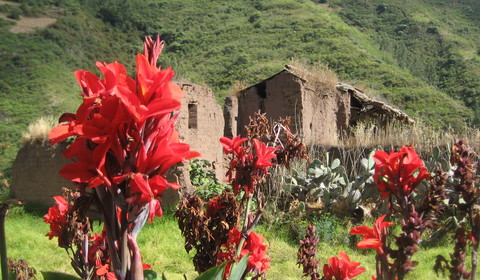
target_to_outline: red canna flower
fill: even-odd
[[[266,144],[256,139],[253,139],[253,142],[257,158],[254,166],[260,169],[265,169],[270,166],[273,166],[273,164],[270,160],[276,157],[275,151],[276,149],[272,147],[266,147]]]
[[[45,235],[51,239],[55,237],[59,238],[59,244],[63,244],[62,238],[62,231],[67,225],[66,217],[64,216],[68,213],[69,206],[64,196],[54,196],[55,205],[49,208],[48,213],[44,215],[44,222],[50,224],[50,232]]]
[[[220,140],[221,144],[223,145],[225,154],[228,154],[233,152],[234,154],[240,157],[244,152],[244,147],[242,147],[243,142],[247,141],[248,139],[247,138],[243,138],[242,139],[240,135],[238,135],[231,139],[227,137],[221,137]]]
[[[237,194],[239,190],[243,188],[248,193],[252,193],[257,183],[263,179],[268,173],[267,167],[275,165],[270,160],[276,157],[275,148],[268,147],[262,142],[257,139],[249,140],[246,138],[241,138],[239,135],[231,139],[224,137],[220,138],[220,141],[224,148],[224,152],[231,155],[231,159],[229,164],[229,168],[226,175],[229,181],[231,181],[234,189],[234,193]]]
[[[270,258],[266,258],[266,249],[269,245],[264,244],[265,240],[263,236],[251,231],[244,244],[240,254],[240,259],[247,254],[251,253],[248,257],[248,262],[246,270],[247,273],[251,272],[257,275],[266,273],[266,270],[270,268]],[[217,255],[219,264],[234,259],[236,251],[241,239],[241,232],[236,228],[234,228],[229,231],[228,235],[229,237],[226,243],[222,245],[223,251]],[[226,269],[226,275],[228,276],[230,265]]]
[[[77,160],[65,166],[60,172],[64,178],[91,188],[95,188],[102,185],[108,187],[115,197],[120,191],[128,203],[142,207],[148,203],[149,213],[148,217],[151,222],[155,215],[161,216],[160,197],[168,187],[178,188],[175,184],[167,182],[165,175],[168,169],[176,163],[198,156],[197,152],[190,151],[190,145],[180,142],[174,126],[179,116],[175,113],[180,107],[180,100],[183,96],[181,89],[171,81],[174,73],[170,68],[163,70],[155,65],[163,46],[158,37],[155,41],[147,37],[144,47],[144,54],[138,54],[136,58],[136,79],[129,77],[125,67],[118,62],[110,63],[96,63],[103,75],[102,79],[87,71],[81,70],[74,73],[82,90],[83,101],[75,114],[65,114],[60,118],[61,123],[49,133],[50,142],[54,144],[74,135],[76,139],[63,154],[68,158]]]
[[[403,146],[399,152],[395,152],[393,151],[389,154],[383,151],[377,151],[373,157],[376,164],[374,179],[378,189],[382,194],[381,198],[383,199],[387,197],[392,193],[398,198],[411,194],[420,183],[422,180],[430,178],[430,174],[413,148]]]
[[[143,268],[136,238],[146,219],[152,222],[154,216],[162,216],[160,201],[163,192],[170,187],[177,190],[178,185],[167,181],[166,174],[169,168],[179,162],[198,156],[199,153],[191,151],[189,144],[181,143],[175,125],[183,96],[181,89],[171,81],[175,73],[170,69],[160,69],[156,64],[164,44],[158,37],[155,41],[146,37],[143,54],[136,55],[136,74],[134,78],[128,76],[125,66],[117,62],[111,63],[96,62],[96,65],[102,73],[101,77],[84,70],[75,71],[75,76],[81,89],[83,101],[75,113],[67,113],[60,117],[60,124],[50,131],[49,136],[52,145],[73,136],[74,140],[64,153],[64,157],[75,160],[61,169],[60,174],[65,178],[75,183],[83,195],[96,196],[95,205],[102,211],[106,225],[105,233],[90,240],[93,244],[88,255],[95,264],[96,279],[115,279],[115,274],[120,279],[125,277],[124,273],[135,278],[143,277]],[[45,216],[45,221],[51,224],[50,238],[61,235],[62,223],[63,204],[59,202]],[[94,188],[94,192],[85,192],[86,187]],[[126,236],[128,240],[119,241]]]
[[[212,218],[216,215],[219,210],[224,208],[226,207],[222,205],[222,201],[220,196],[217,197],[209,200],[209,201],[206,206],[206,212],[208,217]]]
[[[353,228],[350,232],[350,234],[355,235],[364,235],[363,239],[357,243],[357,248],[364,249],[372,248],[376,250],[379,254],[383,254],[383,250],[382,248],[385,242],[386,237],[387,233],[387,229],[386,228],[391,226],[396,223],[386,222],[383,221],[386,216],[387,215],[383,215],[375,221],[373,228],[366,226],[360,226]]]
[[[323,270],[325,280],[349,280],[362,273],[367,269],[359,267],[360,263],[350,261],[349,256],[344,252],[340,251],[338,253],[341,259],[337,257],[333,257],[329,258],[329,264],[325,264]]]

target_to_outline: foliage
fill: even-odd
[[[458,100],[462,101],[467,107],[472,108],[475,112],[474,122],[478,124],[478,113],[475,109],[479,99],[480,81],[478,74],[480,70],[480,62],[475,53],[478,42],[478,20],[472,20],[471,11],[480,9],[480,5],[471,1],[449,6],[448,1],[432,1],[426,4],[415,1],[404,1],[400,4],[396,1],[378,1],[370,0],[364,1],[338,0],[330,0],[329,4],[342,7],[339,14],[347,23],[362,31],[370,34],[380,51],[386,51],[391,54],[395,64],[417,76],[428,84],[437,88]],[[459,18],[455,22],[446,18]],[[445,17],[447,9],[450,16]]]
[[[238,226],[240,219],[240,206],[235,197],[231,192],[226,191],[214,199],[212,199],[205,204],[201,198],[195,195],[181,201],[175,214],[180,229],[185,238],[184,247],[188,253],[195,248],[195,254],[193,261],[196,271],[202,273],[217,265],[217,256],[220,252],[220,246],[227,241],[229,230]]]
[[[341,219],[337,216],[327,212],[325,212],[317,215],[310,215],[305,218],[301,221],[297,223],[292,223],[291,228],[293,231],[295,241],[297,242],[302,239],[309,224],[316,228],[316,234],[321,242],[326,242],[332,244],[336,244],[349,245],[349,235],[345,231],[346,226],[348,223],[348,219]]]
[[[190,179],[193,186],[196,187],[195,194],[197,194],[201,199],[206,200],[218,196],[227,188],[226,184],[219,183],[214,171],[211,169],[212,165],[209,161],[202,159],[192,159],[189,165]]]

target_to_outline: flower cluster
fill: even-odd
[[[363,235],[363,239],[357,243],[357,248],[363,249],[367,249],[371,248],[376,250],[380,254],[384,254],[384,245],[386,241],[387,233],[387,228],[395,224],[396,223],[386,222],[383,221],[386,216],[387,215],[383,215],[375,221],[374,226],[371,228],[367,226],[359,226],[352,229],[351,228],[350,235]]]
[[[174,74],[170,68],[161,71],[155,64],[163,46],[158,37],[154,43],[150,38],[145,41],[144,54],[138,54],[136,58],[136,80],[128,76],[125,67],[119,63],[103,63],[97,62],[97,66],[103,74],[103,79],[85,70],[76,71],[75,76],[83,91],[83,102],[75,114],[65,114],[60,118],[61,123],[48,134],[52,145],[72,136],[76,136],[75,140],[63,154],[68,158],[77,158],[76,162],[67,165],[61,169],[60,174],[65,178],[77,183],[82,183],[91,188],[103,185],[107,186],[114,194],[120,189],[130,204],[142,206],[149,203],[149,220],[153,220],[153,215],[161,216],[161,211],[159,198],[163,191],[174,184],[168,183],[164,176],[169,168],[176,163],[199,155],[189,150],[189,145],[180,142],[174,127],[178,114],[171,113],[180,109],[181,89],[170,81]]]
[[[457,210],[457,220],[462,221],[456,229],[453,235],[455,242],[454,253],[450,255],[450,263],[441,255],[437,256],[436,264],[434,268],[436,272],[448,270],[450,274],[450,279],[465,279],[471,276],[474,280],[477,274],[478,262],[478,251],[480,240],[480,211],[478,206],[480,201],[480,191],[478,185],[478,177],[476,173],[477,169],[478,156],[472,148],[464,140],[460,139],[452,146],[450,161],[453,167],[453,185],[448,207],[452,207]],[[467,250],[469,245],[471,248],[471,271],[467,270],[466,262]]]
[[[217,255],[220,251],[221,246],[227,241],[229,230],[238,226],[239,221],[240,207],[236,197],[230,192],[223,192],[220,196],[213,199],[206,203],[206,209],[204,209],[205,203],[196,194],[181,201],[175,214],[178,220],[179,227],[185,239],[184,247],[188,253],[195,248],[195,254],[193,261],[197,272],[202,273],[217,264]]]
[[[94,234],[90,239],[88,251],[88,260],[89,264],[95,268],[95,279],[102,280],[116,280],[117,278],[110,268],[110,257],[109,252],[107,246],[107,242],[105,232],[104,230],[101,234]]]
[[[267,147],[266,144],[256,139],[252,140],[253,145],[242,145],[249,142],[247,138],[241,138],[239,135],[231,139],[223,136],[220,140],[223,146],[225,154],[231,155],[231,159],[229,164],[229,168],[227,174],[228,179],[232,182],[235,194],[239,193],[239,190],[244,189],[246,193],[252,193],[257,183],[261,180],[268,174],[267,167],[273,166],[272,159],[276,157],[275,152],[275,148]]]
[[[338,253],[341,258],[335,257],[329,258],[329,264],[325,264],[323,268],[324,278],[322,279],[329,280],[349,280],[358,275],[366,271],[366,268],[359,267],[360,263],[355,262],[351,261],[348,255],[344,252],[340,251]]]
[[[423,179],[429,179],[430,176],[422,161],[412,147],[405,147],[404,145],[398,153],[393,151],[389,154],[380,150],[375,153],[373,157],[376,164],[374,180],[381,195],[382,199],[387,198],[391,193],[398,199],[411,194]]]
[[[265,240],[263,236],[252,231],[246,239],[240,251],[239,259],[249,254],[247,267],[245,272],[255,274],[256,276],[264,274],[270,267],[270,258],[266,258],[266,249],[269,245],[264,244]],[[242,232],[235,228],[232,228],[228,234],[228,239],[226,243],[222,245],[223,251],[218,254],[218,264],[235,259],[239,244],[240,244]],[[229,267],[226,270],[226,275],[228,275]]]
[[[350,234],[363,235],[363,239],[356,246],[363,249],[372,248],[377,251],[377,279],[394,279],[396,275],[400,280],[417,265],[417,261],[412,261],[411,257],[419,250],[418,245],[422,240],[421,236],[423,231],[433,223],[429,220],[432,215],[428,215],[437,204],[436,200],[441,196],[438,192],[442,189],[432,184],[427,192],[428,196],[424,200],[424,205],[416,206],[413,193],[422,181],[431,178],[431,176],[416,152],[413,148],[403,146],[399,152],[393,151],[389,154],[383,151],[378,151],[374,154],[375,168],[374,180],[381,195],[382,199],[389,198],[390,213],[394,213],[398,209],[403,218],[401,222],[402,233],[395,237],[397,249],[393,249],[386,245],[387,233],[386,228],[395,224],[384,221],[385,215],[377,219],[373,228],[365,226],[360,226],[352,229]],[[389,257],[393,258],[395,262],[390,262]],[[392,202],[394,196],[396,205]]]
[[[55,205],[49,208],[48,213],[44,215],[44,222],[50,224],[50,232],[46,235],[51,239],[55,237],[59,238],[59,244],[63,244],[66,242],[62,240],[63,230],[67,224],[66,215],[69,209],[69,206],[64,196],[56,196],[53,197],[55,201]]]
[[[73,136],[74,140],[64,153],[65,158],[77,159],[60,170],[60,175],[74,183],[83,195],[92,195],[102,213],[105,223],[107,242],[112,262],[109,268],[120,279],[142,277],[143,273],[136,238],[147,219],[151,222],[155,216],[162,216],[161,195],[169,187],[176,189],[178,185],[168,182],[165,176],[169,168],[176,163],[198,156],[198,153],[190,151],[189,145],[180,142],[175,126],[183,95],[181,89],[171,81],[175,73],[170,69],[161,69],[155,66],[163,47],[158,36],[154,42],[151,38],[145,38],[144,53],[136,56],[136,78],[128,77],[125,66],[117,62],[96,64],[104,77],[98,77],[90,72],[83,70],[75,71],[75,77],[82,90],[83,102],[75,113],[66,113],[60,117],[60,123],[48,134],[52,145]]]

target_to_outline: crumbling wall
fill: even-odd
[[[244,90],[237,94],[238,104],[237,129],[238,133],[244,134],[244,127],[249,124],[249,117],[256,112],[266,113],[268,119],[275,121],[280,117],[284,118],[288,116],[292,118],[292,126],[291,128],[294,133],[301,133],[302,121],[302,102],[300,93],[302,80],[286,71],[282,72],[258,84]]]
[[[350,100],[349,95],[331,88],[324,87],[318,84],[307,82],[302,89],[303,113],[302,111],[303,120],[303,133],[305,144],[316,144],[333,145],[337,143],[339,134],[343,132],[347,128],[350,114]]]
[[[299,134],[306,144],[335,144],[338,139],[338,135],[348,127],[350,115],[350,98],[349,94],[330,87],[317,81],[313,75],[297,75],[294,67],[289,67],[274,76],[258,84],[244,90],[238,94],[238,110],[237,129],[243,132],[243,127],[248,124],[248,116],[259,110],[271,120],[276,120],[290,116],[292,121],[291,128],[292,132]]]
[[[224,135],[225,123],[222,107],[216,101],[213,91],[209,88],[193,84],[182,84],[181,87],[184,92],[184,97],[182,100],[182,106],[179,119],[176,127],[179,133],[181,141],[190,144],[192,150],[197,151],[201,153],[201,158],[210,161],[215,167],[217,178],[223,180],[224,176],[223,163],[223,152],[219,139]]]
[[[234,96],[230,96],[226,98],[225,97],[224,106],[224,119],[225,121],[224,136],[227,137],[231,138],[239,134],[238,130],[237,132],[238,104],[238,99]]]
[[[62,178],[58,173],[60,169],[71,161],[64,158],[61,154],[68,145],[65,143],[61,143],[51,146],[47,143],[37,141],[32,143],[26,143],[19,151],[13,165],[13,169],[11,189],[11,193],[13,197],[32,203],[37,203],[45,205],[53,205],[54,201],[52,197],[62,194],[62,187],[73,187],[71,182]]]
[[[300,78],[286,71],[282,71],[277,75],[266,81],[266,93],[265,110],[267,118],[268,118],[274,122],[280,118],[291,117],[292,122],[291,127],[292,132],[302,134],[303,120],[303,105],[301,93],[304,81]]]
[[[336,125],[335,104],[335,98],[330,91],[322,92],[318,92],[311,88],[305,86],[301,93],[304,104],[303,117],[303,136],[304,142],[308,145],[316,143],[329,144],[336,140],[337,129]]]
[[[244,127],[249,124],[249,117],[253,115],[254,113],[259,111],[264,112],[266,92],[266,85],[265,81],[261,83],[241,91],[237,95],[237,113],[236,128],[237,134],[242,134],[240,135],[245,136],[245,132]]]

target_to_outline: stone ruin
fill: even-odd
[[[346,84],[330,85],[318,81],[311,73],[302,69],[287,65],[285,69],[268,79],[245,89],[226,99],[223,110],[216,101],[212,90],[203,86],[187,83],[179,84],[185,93],[177,126],[181,140],[190,144],[192,149],[201,153],[201,158],[212,162],[217,176],[221,180],[225,179],[224,158],[222,148],[218,139],[223,136],[231,137],[244,133],[244,128],[249,122],[249,116],[258,111],[264,113],[272,120],[289,116],[292,120],[291,130],[295,133],[299,133],[308,145],[328,145],[336,143],[338,135],[360,121],[372,119],[383,125],[395,121],[412,124],[413,120],[404,113],[384,103],[371,99],[359,90]],[[52,196],[60,195],[62,187],[69,187],[71,183],[58,176],[58,170],[69,162],[60,155],[65,148],[65,142],[50,148],[48,144],[37,141],[23,146],[14,162],[11,191],[14,197],[27,201],[49,205],[53,203]],[[179,164],[167,175],[169,181],[179,183],[182,187],[181,194],[192,193],[187,165]],[[165,192],[162,205],[173,205],[178,199],[180,193],[170,190]]]
[[[201,158],[211,162],[218,179],[223,180],[225,176],[223,165],[223,151],[221,146],[219,140],[223,135],[225,125],[222,108],[215,100],[214,92],[209,88],[200,85],[183,83],[181,87],[184,92],[184,97],[181,101],[182,105],[176,127],[179,133],[181,141],[190,144],[192,150],[196,151],[201,153]],[[183,189],[179,192],[171,189],[167,189],[164,194],[162,199],[163,205],[173,205],[179,198],[179,194],[184,194],[192,193],[192,187],[189,176],[188,167],[181,163],[170,171],[167,177],[170,182],[176,182],[180,184]]]
[[[300,135],[307,145],[316,143],[331,144],[336,142],[337,132],[347,129],[350,111],[350,98],[348,94],[329,87],[308,77],[303,70],[287,65],[285,69],[273,76],[259,83],[241,91],[231,98],[236,100],[230,102],[236,107],[231,110],[237,112],[236,123],[232,125],[233,135],[243,134],[243,129],[249,122],[249,116],[258,111],[265,113],[270,120],[277,120],[281,117],[290,116],[292,120],[291,131]]]
[[[11,194],[15,197],[27,202],[48,205],[53,204],[52,196],[61,195],[62,187],[72,187],[71,183],[60,176],[58,172],[62,167],[70,162],[61,155],[68,144],[61,143],[51,147],[45,139],[24,144],[17,155],[13,167]],[[185,93],[176,127],[179,133],[181,140],[191,145],[191,149],[201,153],[202,158],[212,162],[216,169],[216,174],[219,179],[224,178],[223,163],[223,151],[218,139],[223,136],[224,128],[224,120],[222,108],[216,101],[212,89],[198,85],[184,83],[179,85]],[[168,181],[179,183],[182,187],[181,194],[191,193],[192,189],[187,165],[179,164],[167,173]],[[163,205],[168,206],[176,202],[179,197],[179,191],[167,190],[163,197]]]
[[[276,120],[280,117],[290,116],[292,120],[292,132],[299,134],[307,145],[336,145],[339,136],[360,122],[375,121],[379,127],[386,127],[388,123],[397,121],[408,124],[413,124],[413,120],[405,113],[386,104],[372,99],[358,89],[346,84],[331,85],[318,79],[311,73],[306,70],[289,65],[286,65],[285,69],[271,77],[255,85],[249,87],[226,99],[224,108],[226,122],[225,135],[230,136],[244,133],[244,128],[249,122],[249,116],[258,111],[265,113],[269,119]]]
[[[70,162],[68,159],[64,158],[61,154],[68,145],[65,143],[60,143],[54,146],[50,146],[47,141],[39,140],[25,143],[18,153],[13,165],[11,188],[11,195],[26,202],[39,203],[37,204],[49,205],[53,204],[52,196],[61,195],[61,188],[71,186],[71,182],[61,177],[58,173],[61,168]]]

